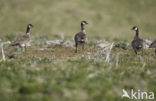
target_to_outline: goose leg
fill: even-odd
[[[25,52],[25,47],[22,47],[22,51]]]
[[[76,50],[75,48],[75,53],[77,53],[77,51],[78,43],[75,44]]]
[[[21,48],[22,52],[26,51],[25,50],[25,46],[23,44],[18,46]]]
[[[19,47],[21,50],[22,52],[23,50],[23,48],[20,44]]]
[[[82,46],[82,50],[84,50],[84,43]]]
[[[144,51],[142,48],[142,54],[143,56]]]
[[[27,48],[25,44],[24,49],[25,47],[25,51],[27,51]]]
[[[138,55],[136,50],[134,50],[135,54]]]

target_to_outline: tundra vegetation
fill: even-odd
[[[0,0],[0,21],[1,25],[0,30],[0,43],[11,41],[24,34],[26,25],[30,23],[34,25],[34,27],[31,32],[31,46],[23,53],[20,48],[12,47],[6,44],[1,47],[3,53],[0,57],[1,59],[5,53],[5,59],[0,62],[0,101],[122,101],[134,101],[126,98],[121,98],[123,89],[128,90],[134,89],[135,91],[139,90],[149,92],[153,92],[156,96],[156,56],[153,49],[144,49],[144,55],[140,54],[136,56],[131,47],[131,41],[133,40],[135,33],[129,29],[136,25],[140,28],[140,37],[144,39],[155,40],[156,26],[155,14],[156,8],[156,0],[40,0],[36,1],[30,0]],[[85,47],[83,52],[80,47],[78,53],[74,53],[74,42],[73,38],[76,32],[80,31],[80,22],[85,19],[89,24],[85,27],[88,39],[88,42]],[[146,101],[145,99],[140,101]]]

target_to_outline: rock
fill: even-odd
[[[73,43],[72,42],[67,40],[68,41],[62,40],[48,40],[50,41],[46,41],[46,45],[50,46],[54,46],[59,45],[66,47],[70,47],[73,48]]]
[[[74,47],[72,42],[70,41],[65,41],[65,43],[64,41],[62,45],[66,47],[70,47],[73,48]]]
[[[51,46],[61,45],[63,42],[63,40],[48,40],[47,42],[46,40],[46,45]]]
[[[104,41],[101,41],[103,40],[99,41],[95,44],[95,48],[104,48],[111,47],[109,46],[113,43]]]
[[[11,44],[11,42],[9,41],[5,42],[1,42],[0,44],[7,45]]]
[[[114,47],[120,48],[125,50],[129,49],[130,46],[131,48],[130,43],[123,41],[118,41],[120,42],[116,42]]]
[[[152,41],[147,39],[145,39],[144,42],[144,49],[149,49],[150,44],[151,46]]]

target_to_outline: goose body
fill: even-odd
[[[140,38],[139,37],[139,29],[135,26],[131,29],[135,31],[136,31],[136,35],[135,35],[134,39],[131,44],[134,51],[136,55],[139,53],[136,53],[140,50],[142,50],[143,53],[144,44],[144,40]]]
[[[138,38],[136,40],[135,38],[132,42],[132,46],[134,50],[139,50],[143,49],[143,43],[144,41],[142,39]]]
[[[34,26],[31,24],[29,24],[27,25],[26,34],[18,38],[13,42],[12,41],[11,46],[18,46],[22,48],[26,47],[24,48],[26,48],[27,45],[30,41],[30,29]]]
[[[76,34],[74,40],[75,38],[75,43],[81,44],[85,44],[86,42],[86,34],[84,32],[80,32]]]
[[[23,48],[26,44],[26,43],[30,41],[30,36],[28,35],[23,35],[23,36],[15,40],[11,45],[14,46],[18,46],[22,47],[23,45]]]
[[[156,40],[153,42],[152,43],[149,48],[155,48],[155,55],[156,53]]]
[[[75,47],[76,47],[75,51],[77,54],[77,49],[79,44],[81,44],[83,49],[84,49],[84,44],[86,43],[87,39],[87,37],[84,27],[85,24],[89,24],[85,21],[82,21],[81,24],[81,31],[75,34],[74,41],[75,39]]]

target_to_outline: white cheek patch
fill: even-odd
[[[33,26],[29,25],[29,29],[30,28]]]
[[[137,27],[133,30],[137,30],[138,28]]]
[[[86,23],[82,22],[83,25]]]

